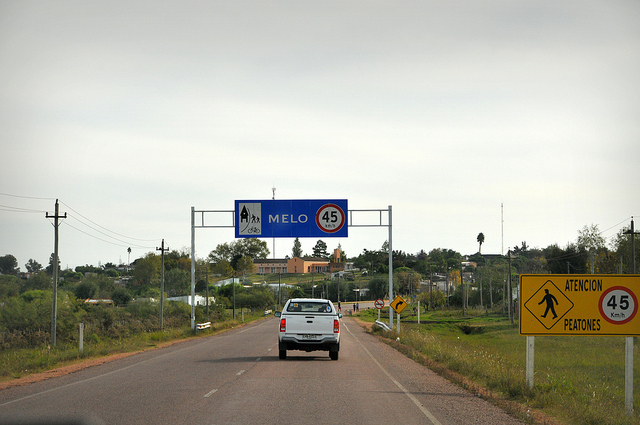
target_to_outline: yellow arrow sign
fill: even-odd
[[[396,298],[391,302],[390,306],[395,310],[397,314],[399,314],[407,307],[407,303],[406,302],[402,297],[398,296],[396,296]]]

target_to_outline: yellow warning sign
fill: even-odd
[[[406,308],[407,304],[405,300],[401,297],[400,296],[396,296],[394,300],[390,303],[390,306],[395,310],[397,314],[399,314]]]
[[[609,335],[632,336],[640,335],[640,318],[637,314],[639,306],[638,297],[640,293],[640,275],[520,275],[520,312],[519,331],[521,335]]]

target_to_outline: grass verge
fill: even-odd
[[[262,314],[245,315],[243,324],[239,319],[219,322],[213,322],[211,328],[201,331],[195,334],[190,327],[174,328],[166,328],[161,331],[154,331],[118,339],[101,339],[94,336],[88,336],[84,342],[83,353],[79,353],[79,347],[75,344],[59,344],[55,347],[45,345],[37,348],[0,350],[0,383],[22,378],[26,376],[98,358],[124,353],[131,353],[154,348],[173,342],[191,338],[206,336],[264,318]]]

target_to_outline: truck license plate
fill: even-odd
[[[302,337],[304,339],[316,339],[316,335],[310,334],[303,334]]]

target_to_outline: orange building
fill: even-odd
[[[330,262],[321,258],[307,257],[302,258],[298,257],[294,257],[288,261],[287,268],[289,273],[325,273],[329,272],[329,266]]]
[[[308,273],[328,273],[343,270],[344,266],[341,262],[341,249],[335,249],[334,254],[330,260],[326,260],[322,258],[312,257],[296,257],[289,259],[256,259],[254,263],[257,272],[261,274],[278,273],[299,273],[303,274]]]

